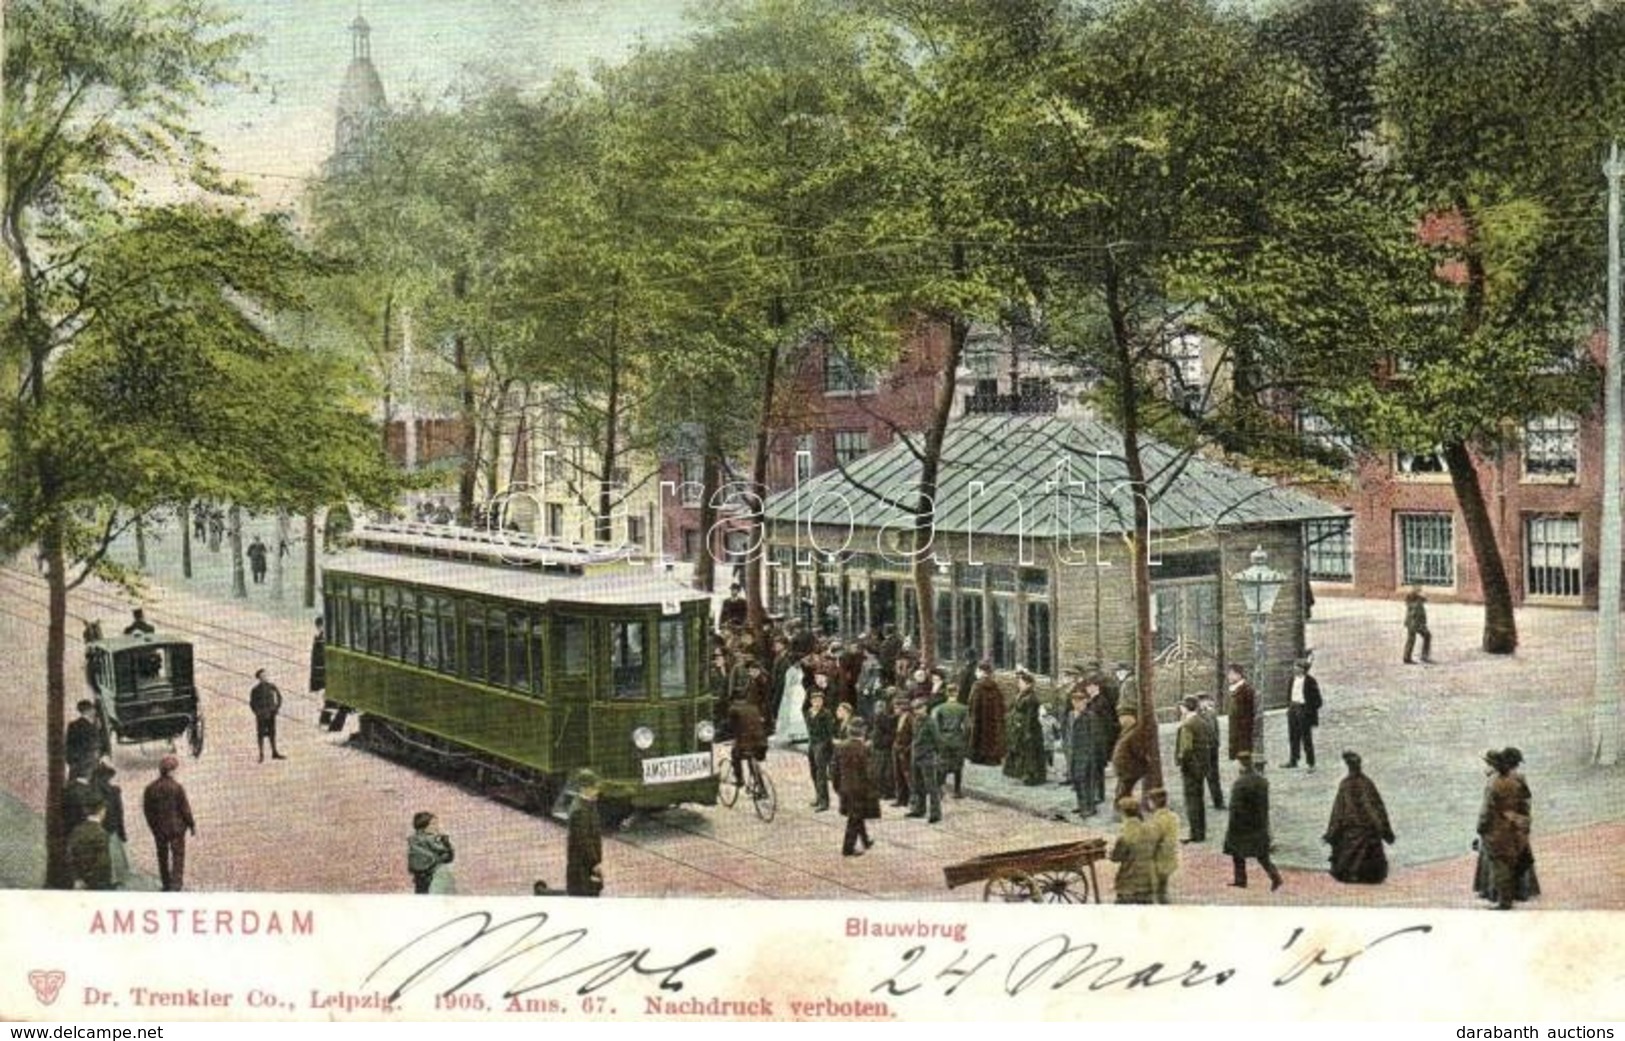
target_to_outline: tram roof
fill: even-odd
[[[650,565],[625,564],[618,570],[577,576],[530,569],[466,563],[372,551],[351,551],[324,564],[326,572],[539,604],[553,602],[605,605],[646,605],[709,600],[711,595],[693,588]]]

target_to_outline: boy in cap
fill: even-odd
[[[419,811],[413,815],[413,834],[408,838],[407,851],[407,865],[414,882],[414,891],[418,894],[430,894],[434,878],[441,866],[453,862],[455,854],[448,836],[438,830],[436,816],[430,811]]]
[[[1139,803],[1132,797],[1118,798],[1116,805],[1123,819],[1122,829],[1110,853],[1110,859],[1119,864],[1115,882],[1116,904],[1151,904],[1154,900],[1156,885],[1155,876],[1156,832],[1142,820]]]
[[[160,776],[148,785],[143,794],[144,816],[155,839],[161,884],[164,891],[181,891],[183,887],[187,834],[196,835],[195,823],[184,788],[173,776],[180,762],[174,755],[165,755],[160,762]]]
[[[836,726],[835,720],[825,706],[825,691],[821,683],[810,692],[806,718],[808,737],[808,762],[815,793],[815,798],[812,807],[816,812],[824,812],[830,809],[829,776],[830,763],[833,757]]]
[[[1168,890],[1170,878],[1177,871],[1179,864],[1179,839],[1180,823],[1178,817],[1167,805],[1167,794],[1164,788],[1159,787],[1148,790],[1146,796],[1152,810],[1147,825],[1156,834],[1156,844],[1153,864],[1155,881],[1155,904],[1169,904]]]
[[[941,821],[941,735],[928,713],[929,700],[925,697],[917,697],[912,701],[913,731],[911,750],[911,798],[906,816],[912,818],[926,817],[929,824]]]
[[[569,814],[567,844],[566,892],[568,896],[598,897],[603,890],[602,859],[602,839],[597,805],[601,783],[597,775],[588,768],[576,772],[573,779],[576,789],[576,797]]]

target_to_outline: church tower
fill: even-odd
[[[335,145],[332,162],[340,168],[352,167],[365,155],[374,131],[386,113],[387,104],[381,79],[370,57],[370,26],[359,13],[350,27],[352,38],[352,57],[338,98]]]

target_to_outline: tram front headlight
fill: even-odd
[[[645,726],[639,726],[632,731],[631,738],[636,748],[641,751],[648,751],[653,745],[655,741],[655,734],[652,728]]]
[[[695,726],[695,735],[697,740],[702,743],[708,743],[712,742],[715,736],[715,727],[712,721],[708,720],[702,720]]]

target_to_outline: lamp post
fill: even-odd
[[[1287,575],[1267,566],[1267,553],[1259,545],[1250,555],[1251,565],[1232,577],[1239,587],[1250,622],[1253,641],[1253,665],[1255,680],[1253,743],[1254,765],[1261,769],[1264,764],[1263,745],[1263,726],[1265,642],[1269,618],[1279,593],[1287,581]]]

